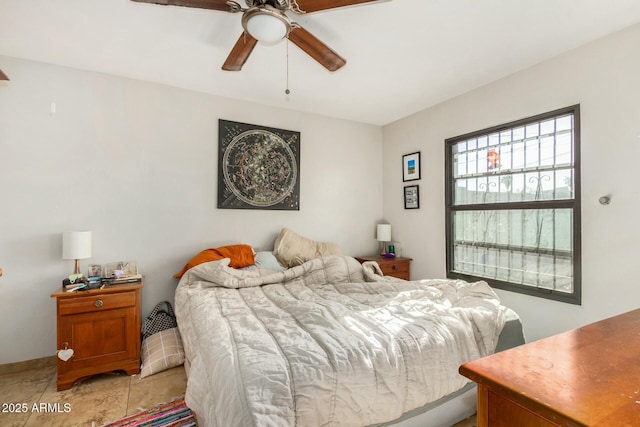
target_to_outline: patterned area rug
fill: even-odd
[[[189,427],[196,426],[195,416],[185,403],[184,398],[182,398],[171,402],[159,405],[153,408],[108,424],[102,427],[140,427],[144,426],[179,427]]]

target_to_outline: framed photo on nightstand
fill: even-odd
[[[88,276],[89,278],[102,277],[102,266],[100,265],[94,264],[90,264],[88,268]]]
[[[404,209],[419,209],[419,185],[414,185],[410,186],[404,186]]]

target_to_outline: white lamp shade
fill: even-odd
[[[386,242],[391,241],[391,225],[389,224],[377,224],[377,240],[382,242]]]
[[[257,14],[247,19],[246,28],[248,33],[257,40],[266,44],[273,44],[283,39],[287,35],[288,29],[285,23],[281,19],[269,14]]]
[[[83,259],[91,257],[92,238],[91,231],[72,231],[63,233],[63,259]]]

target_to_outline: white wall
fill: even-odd
[[[583,262],[582,307],[503,291],[498,292],[504,303],[515,309],[523,319],[527,339],[534,340],[639,307],[640,287],[635,279],[635,269],[640,251],[640,228],[637,220],[640,209],[640,194],[637,177],[640,161],[640,24],[630,28],[426,110],[384,127],[384,214],[393,225],[394,238],[404,243],[405,255],[413,257],[412,271],[415,278],[441,277],[445,274],[444,139],[579,103],[581,107],[582,133],[582,216]],[[403,210],[403,185],[401,173],[401,155],[421,150],[422,164],[422,180],[413,182],[420,185],[421,209]],[[598,197],[612,194],[612,203],[604,207],[598,203]]]
[[[171,278],[191,256],[205,248],[234,243],[247,243],[262,249],[270,249],[277,234],[284,225],[310,238],[339,243],[347,254],[369,254],[377,248],[373,228],[382,215],[382,131],[380,127],[260,106],[153,84],[0,56],[0,67],[11,77],[11,83],[0,86],[0,267],[5,270],[0,282],[0,364],[54,355],[56,348],[55,301],[49,297],[73,269],[73,261],[61,260],[61,233],[66,230],[87,229],[93,232],[93,258],[81,261],[83,271],[89,264],[136,259],[146,279],[143,294],[143,316],[160,300],[172,298],[177,280]],[[301,211],[217,210],[217,155],[219,118],[292,130],[301,131]],[[51,102],[56,103],[56,113],[51,115]]]

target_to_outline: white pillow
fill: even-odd
[[[286,267],[292,267],[313,259],[331,255],[342,255],[342,251],[337,244],[331,243],[318,242],[304,237],[287,228],[283,228],[275,241],[273,253],[280,263],[282,265]]]
[[[183,364],[185,359],[185,354],[178,328],[170,328],[152,335],[143,340],[141,350],[142,364],[141,366],[140,379]]]

